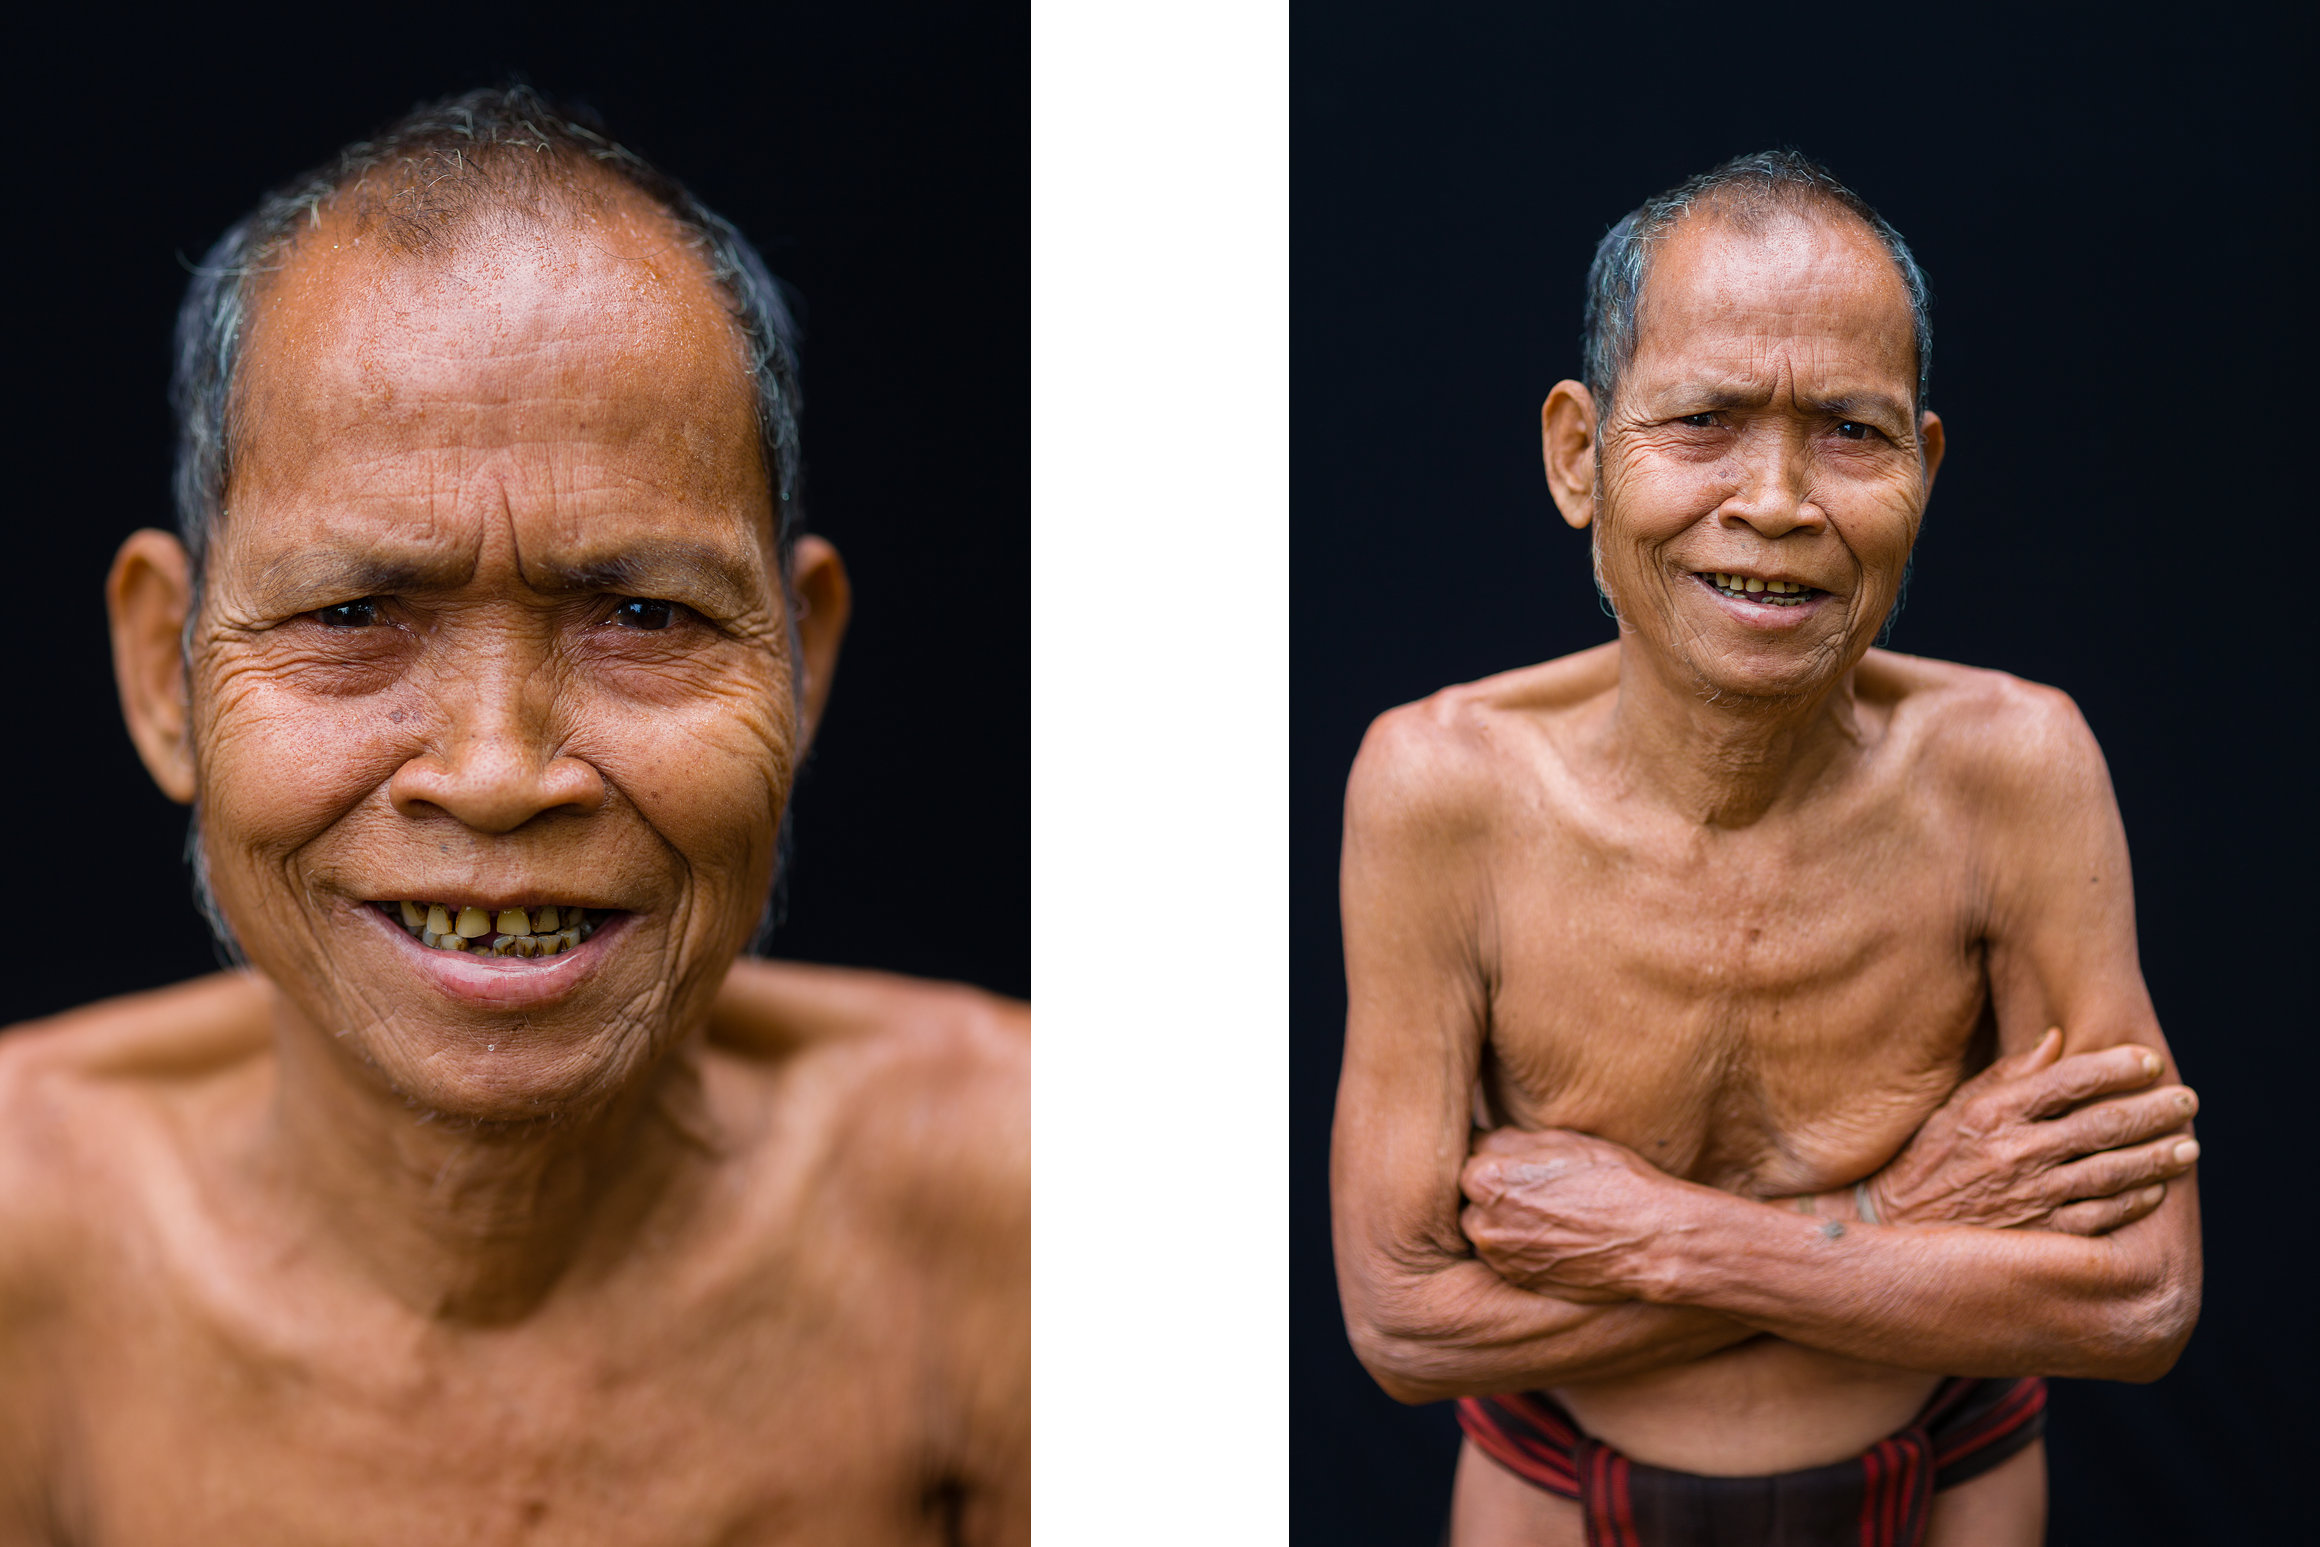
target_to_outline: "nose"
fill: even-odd
[[[1828,515],[1811,498],[1809,464],[1804,447],[1786,435],[1767,433],[1754,436],[1744,449],[1739,485],[1716,510],[1717,521],[1724,526],[1746,526],[1767,540],[1801,529],[1825,529]]]
[[[389,795],[396,812],[411,818],[437,810],[480,832],[498,834],[512,831],[540,814],[558,809],[587,814],[602,807],[606,793],[602,775],[589,761],[555,752],[544,707],[528,703],[522,680],[477,683],[449,704],[450,722],[432,747],[399,768],[390,782]]]

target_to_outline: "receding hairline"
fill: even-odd
[[[1715,225],[1751,241],[1765,242],[1776,226],[1786,223],[1851,236],[1854,247],[1875,257],[1877,269],[1891,281],[1891,298],[1899,309],[1899,327],[1914,362],[1919,344],[1908,275],[1873,224],[1858,211],[1824,190],[1786,185],[1769,188],[1740,186],[1715,189],[1691,204],[1652,239],[1635,300],[1635,351],[1641,351],[1655,276],[1667,249],[1689,232]]]
[[[649,265],[657,277],[686,295],[666,294],[663,305],[714,318],[727,347],[736,397],[754,421],[756,388],[745,327],[709,265],[676,218],[648,193],[599,168],[578,163],[567,188],[587,179],[596,186],[568,202],[522,205],[482,198],[467,200],[447,218],[433,224],[426,242],[398,239],[391,223],[383,240],[374,207],[336,199],[325,201],[278,244],[249,287],[240,361],[227,405],[228,434],[236,444],[248,445],[253,390],[262,394],[283,344],[274,338],[281,287],[313,276],[318,262],[354,266],[345,273],[350,281],[367,267],[450,267],[494,247],[572,244],[593,255]],[[620,248],[586,241],[608,216],[621,223]],[[776,469],[763,468],[771,494]]]

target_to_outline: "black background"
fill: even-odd
[[[2312,631],[2300,576],[2311,510],[2315,143],[2309,22],[2217,7],[2194,29],[2096,31],[2045,6],[1968,27],[1959,13],[1534,7],[1394,9],[1340,2],[1296,8],[1292,41],[1292,868],[1293,1521],[1299,1542],[1431,1544],[1442,1526],[1457,1438],[1448,1408],[1400,1409],[1370,1383],[1346,1346],[1329,1255],[1325,1156],[1345,1008],[1334,894],[1343,779],[1369,719],[1435,689],[1610,638],[1588,579],[1585,540],[1554,513],[1539,467],[1537,409],[1555,380],[1576,374],[1582,280],[1596,238],[1645,196],[1739,152],[1793,143],[1878,205],[1912,243],[1936,293],[1932,398],[1950,438],[1894,648],[2008,670],[2072,693],[2105,747],[2134,851],[2144,971],[2187,1078],[2203,1095],[2206,1313],[2179,1367],[2156,1386],[2058,1382],[2049,1427],[2055,1544],[2306,1541],[2311,1345],[2310,1239]]]
[[[849,561],[857,605],[824,729],[800,788],[789,916],[775,954],[970,980],[1013,994],[1028,993],[1028,25],[1021,6],[926,3],[701,9],[571,5],[334,13],[302,7],[296,25],[218,24],[214,7],[106,12],[96,25],[14,35],[9,61],[6,561],[14,664],[5,693],[0,792],[16,835],[6,859],[35,948],[17,951],[0,993],[0,1022],[182,978],[215,965],[180,863],[185,817],[150,785],[118,721],[100,587],[114,547],[136,526],[169,526],[168,336],[186,269],[263,192],[429,97],[517,76],[595,107],[618,137],[677,176],[744,231],[803,298],[807,518]]]

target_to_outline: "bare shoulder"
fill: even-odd
[[[220,974],[169,988],[108,1000],[0,1031],[0,1388],[30,1403],[33,1372],[13,1366],[15,1357],[40,1343],[40,1327],[50,1318],[68,1314],[89,1231],[115,1229],[134,1204],[123,1181],[162,1130],[169,1093],[260,1056],[267,1047],[264,987],[244,974]],[[7,1444],[10,1419],[22,1414],[12,1402],[0,1402],[0,1445]]]
[[[2056,800],[2110,799],[2108,773],[2098,743],[2074,701],[2063,691],[1999,671],[1873,650],[1863,662],[1857,679],[1863,699],[1885,705],[1912,761],[1936,770],[1950,784],[2000,818]]]
[[[866,971],[744,958],[734,964],[712,1012],[711,1042],[757,1066],[768,1084],[814,1105],[814,1125],[855,1159],[859,1180],[989,1216],[1028,1215],[1030,1006],[974,987]]]
[[[1617,646],[1615,642],[1538,665],[1447,688],[1381,715],[1367,731],[1349,781],[1346,809],[1347,833],[1383,837],[1402,835],[1430,843],[1487,830],[1510,793],[1534,791],[1539,758],[1556,758],[1569,723],[1608,699],[1617,685]]]
[[[268,1048],[266,988],[250,973],[233,972],[103,1001],[0,1031],[0,1208],[21,1222],[23,1209],[45,1204],[71,1210],[83,1173],[77,1162],[89,1153],[119,1151],[122,1125],[134,1126],[157,1111],[157,1099],[168,1091],[262,1057]]]

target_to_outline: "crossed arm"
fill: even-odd
[[[1355,1350],[1389,1393],[1409,1401],[1620,1376],[1691,1361],[1762,1333],[1880,1363],[1958,1375],[2059,1374],[2148,1381],[2170,1368],[2196,1318],[2199,1280],[2196,1202],[2183,1142],[2192,1100],[2175,1078],[2137,969],[2124,841],[2098,751],[2067,703],[2018,748],[2023,767],[1996,769],[2005,812],[1991,838],[2017,858],[1991,898],[1989,973],[2005,1059],[1962,1089],[1869,1184],[1881,1224],[1850,1218],[1849,1190],[1797,1205],[1743,1199],[1664,1175],[1620,1145],[1564,1131],[1492,1134],[1470,1155],[1469,1114],[1486,1010],[1474,956],[1489,919],[1445,858],[1476,840],[1471,817],[1387,768],[1358,769],[1349,802],[1344,884],[1350,1015],[1332,1161],[1339,1278]]]

